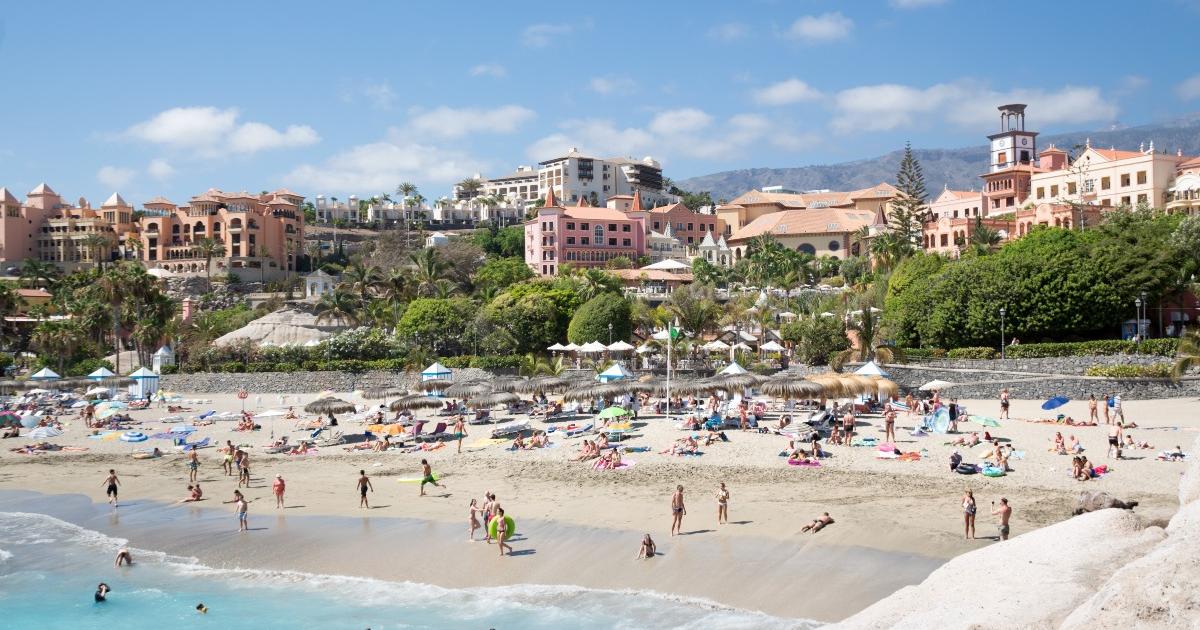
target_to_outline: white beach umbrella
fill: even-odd
[[[569,352],[575,352],[580,350],[580,346],[576,344],[572,343],[568,343],[560,348],[564,351]]]
[[[636,348],[636,353],[641,354],[649,353],[654,351],[655,349],[649,342],[645,342],[640,345]]]
[[[579,348],[579,351],[585,353],[599,353],[604,352],[608,349],[605,345],[597,341],[593,341],[585,344]]]
[[[547,348],[547,350],[554,351],[562,351],[566,348],[560,343],[555,343]]]
[[[738,342],[731,347],[736,350],[747,351],[751,351],[752,349],[750,346],[743,342]]]
[[[618,341],[607,346],[607,350],[611,352],[627,352],[635,349],[635,347],[627,342],[623,341]]]
[[[720,351],[727,350],[731,347],[724,342],[720,340],[715,340],[705,344],[701,348],[707,351]]]
[[[954,386],[954,383],[942,380],[932,380],[922,385],[919,389],[923,391],[939,390],[943,390],[948,388]]]
[[[797,318],[797,315],[794,313],[789,311],[785,311],[778,314],[781,319],[785,319],[789,320]]]
[[[782,345],[772,340],[765,343],[761,346],[762,350],[770,352],[779,352],[785,349]]]

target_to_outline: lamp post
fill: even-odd
[[[613,325],[610,321],[607,325],[608,333],[608,344],[611,345],[612,343],[612,337]]]
[[[1141,317],[1142,299],[1139,297],[1135,299],[1135,336],[1136,352],[1140,355],[1141,333]]]
[[[1005,330],[1005,322],[1006,308],[1002,306],[999,311],[1001,322],[1001,332],[1000,336],[1001,348],[1001,358],[1006,359]]]

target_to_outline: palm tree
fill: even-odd
[[[606,293],[619,293],[621,282],[617,277],[601,269],[595,268],[588,268],[579,272],[573,279],[577,286],[577,291],[584,301],[589,300]]]
[[[309,259],[309,271],[312,272],[316,271],[320,267],[322,256],[321,242],[319,240],[312,243],[309,247],[308,255]]]
[[[373,265],[365,265],[360,262],[355,262],[344,269],[342,274],[343,282],[349,288],[358,292],[360,302],[365,304],[368,300],[370,291],[376,287],[379,279],[379,268]]]
[[[111,248],[112,238],[110,234],[98,233],[89,233],[82,239],[81,243],[87,253],[89,258],[93,261],[94,269],[98,270],[102,270],[103,266],[103,259],[102,257],[104,249]]]
[[[442,278],[437,280],[434,286],[434,296],[440,299],[448,299],[459,290],[459,285],[445,278]]]
[[[75,352],[86,336],[83,330],[76,322],[69,320],[55,320],[38,323],[31,336],[31,343],[46,357],[53,356],[57,358],[58,371],[62,373],[64,365],[67,359],[73,356]]]
[[[722,309],[716,301],[714,291],[709,287],[694,284],[680,287],[673,292],[667,305],[667,309],[673,318],[677,320],[680,326],[694,335],[699,336],[713,329],[721,315]]]
[[[193,248],[196,255],[205,257],[206,272],[208,291],[212,292],[211,269],[212,259],[215,257],[225,257],[226,250],[223,242],[214,238],[204,237],[196,240]]]
[[[410,291],[412,283],[411,277],[408,270],[400,268],[395,268],[389,270],[378,279],[376,285],[382,297],[389,300],[400,301],[406,300],[410,295]]]
[[[447,266],[435,249],[431,248],[426,248],[410,255],[410,260],[415,267],[414,280],[416,284],[416,294],[421,295],[433,294],[438,280],[443,278]]]
[[[1177,379],[1190,369],[1200,365],[1200,328],[1191,328],[1181,337],[1178,348],[1176,361],[1172,370],[1173,377]]]
[[[331,322],[335,324],[344,323],[354,326],[360,325],[360,313],[362,306],[359,302],[357,296],[339,286],[332,292],[322,295],[315,308],[316,319],[318,323]]]
[[[462,198],[469,199],[473,198],[478,195],[483,186],[483,184],[480,180],[472,178],[468,178],[461,181],[456,185],[459,189]]]
[[[53,264],[33,259],[25,259],[22,263],[20,274],[20,281],[23,286],[27,280],[30,287],[36,288],[41,287],[50,288],[57,280],[62,275]]]
[[[864,256],[869,255],[867,246],[871,239],[871,227],[864,225],[851,234],[851,245],[852,251],[857,255]]]

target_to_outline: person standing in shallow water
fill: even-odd
[[[681,530],[682,519],[686,514],[686,507],[684,501],[684,487],[677,484],[677,488],[671,499],[672,520],[671,535],[673,536],[679,534]]]
[[[1006,498],[1000,498],[1001,506],[992,511],[992,515],[1001,517],[998,526],[999,539],[1002,541],[1008,540],[1010,531],[1010,527],[1009,523],[1012,511]]]

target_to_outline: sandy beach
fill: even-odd
[[[266,455],[261,451],[271,432],[299,437],[289,421],[264,419],[262,431],[236,433],[232,420],[201,428],[193,437],[249,445],[253,481],[249,491],[251,527],[266,529],[230,536],[236,525],[228,500],[237,482],[222,473],[216,449],[202,449],[200,475],[207,500],[186,506],[161,507],[186,495],[187,460],[162,439],[136,444],[90,439],[80,420],[67,418],[68,430],[51,442],[90,449],[39,455],[0,454],[0,490],[83,496],[103,504],[105,471],[114,467],[120,476],[122,503],[105,526],[132,528],[131,545],[189,555],[226,566],[265,567],[464,586],[534,583],[644,589],[704,598],[726,605],[790,617],[839,621],[903,586],[917,583],[948,558],[995,543],[989,503],[1007,497],[1014,509],[1013,536],[1067,519],[1080,490],[1104,491],[1140,503],[1137,513],[1149,519],[1167,519],[1176,511],[1181,463],[1156,461],[1157,451],[1192,444],[1200,427],[1190,400],[1126,401],[1126,419],[1139,425],[1129,433],[1156,448],[1125,453],[1129,459],[1110,461],[1104,456],[1106,427],[1068,427],[1022,421],[1047,415],[1036,401],[1013,401],[1011,419],[990,431],[1025,453],[1006,477],[963,476],[949,472],[950,436],[909,437],[913,423],[902,414],[896,423],[900,450],[928,452],[917,462],[875,459],[875,448],[834,446],[820,468],[791,467],[778,455],[788,441],[777,435],[727,431],[730,441],[701,448],[703,456],[681,458],[657,453],[685,433],[659,418],[643,416],[627,444],[652,449],[624,456],[637,464],[619,471],[594,471],[588,463],[570,462],[583,438],[554,439],[554,448],[512,452],[502,444],[475,446],[488,427],[471,425],[461,455],[450,445],[425,453],[374,453],[329,447],[307,456]],[[467,503],[488,491],[495,492],[522,534],[513,557],[499,560],[494,546],[466,542]],[[1070,478],[1070,457],[1047,452],[1054,431],[1078,437],[1092,461],[1109,464],[1114,471],[1097,480],[1082,483]],[[685,485],[688,511],[680,538],[668,537],[670,494],[676,484]],[[969,486],[979,500],[978,540],[964,540],[959,498]],[[138,505],[180,515],[162,534],[135,528]],[[448,487],[418,497],[419,460],[426,457]],[[196,412],[238,410],[242,403],[235,396],[183,395],[211,401],[191,405]],[[180,421],[158,422],[166,410],[132,411],[145,433],[156,433]],[[355,485],[359,468],[373,478],[372,510],[360,510]],[[729,524],[717,526],[715,492],[724,481],[732,493]],[[652,534],[664,556],[645,563],[634,560],[642,533]],[[288,480],[287,509],[275,510],[270,485],[276,473]],[[801,527],[827,510],[837,522],[818,534],[800,534]],[[882,437],[881,417],[860,417],[859,434]],[[997,415],[996,401],[961,401],[973,414]],[[158,460],[134,460],[132,451],[156,445],[169,454]],[[1086,402],[1072,402],[1056,412],[1086,419]],[[342,421],[345,433],[361,432],[362,426]],[[961,451],[971,463],[983,446]],[[292,396],[297,409],[316,396]],[[29,441],[21,437],[3,444],[14,447]],[[50,514],[56,499],[41,498]],[[346,400],[378,405],[343,393]],[[964,423],[963,432],[982,428]]]

